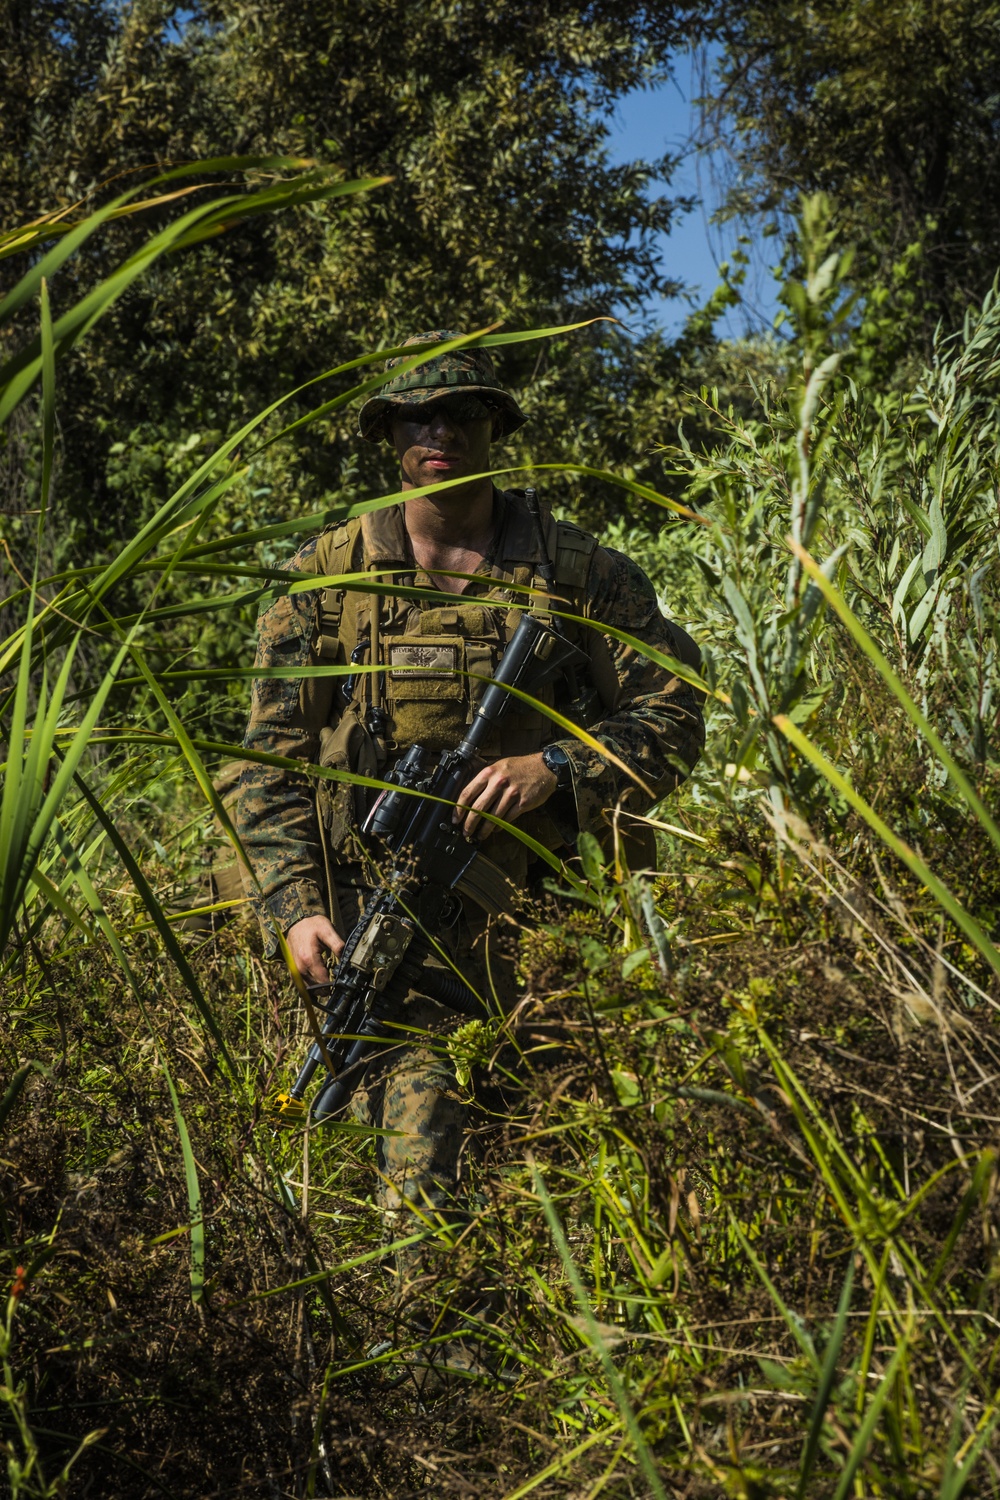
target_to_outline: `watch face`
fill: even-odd
[[[556,778],[557,790],[562,791],[568,789],[572,782],[572,775],[570,763],[567,754],[561,748],[553,746],[544,748],[542,754],[544,763]]]

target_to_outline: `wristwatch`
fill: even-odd
[[[556,776],[556,791],[565,792],[571,790],[573,785],[573,776],[571,764],[565,751],[557,745],[548,745],[541,752],[544,764]]]

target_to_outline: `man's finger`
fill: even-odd
[[[339,957],[345,945],[344,940],[337,932],[331,924],[321,939],[334,955]]]
[[[471,805],[471,817],[477,819],[484,811],[493,811],[493,805],[502,794],[503,788],[497,781],[489,781]]]
[[[516,816],[516,809],[518,801],[518,795],[514,788],[508,787],[496,804],[488,809],[492,816],[510,821]],[[481,818],[482,826],[478,834],[480,841],[484,840],[496,831],[496,825],[488,819]]]
[[[495,795],[495,787],[487,780],[479,790],[472,783],[462,794],[463,800],[457,804],[453,814],[453,821],[460,822],[464,820],[467,829],[470,821],[474,820],[479,811],[489,807]]]
[[[297,945],[291,946],[291,956],[300,975],[307,983],[318,984],[329,982],[321,950],[316,942],[304,947]]]
[[[479,823],[483,821],[482,814],[486,812],[496,814],[499,807],[503,806],[504,802],[512,788],[503,783],[491,782],[476,800],[465,821],[464,830],[469,838],[473,835]],[[485,826],[492,828],[491,824]]]
[[[461,791],[456,800],[456,805],[453,811],[453,821],[460,821],[465,811],[470,808],[483,787],[487,784],[490,773],[489,767],[476,775]]]
[[[313,933],[313,943],[308,959],[309,971],[317,983],[329,983],[329,972],[326,960],[327,951],[332,952],[334,956],[338,956],[344,945],[331,923]]]

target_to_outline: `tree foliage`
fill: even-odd
[[[343,215],[316,205],[261,225],[236,226],[212,243],[163,263],[65,370],[62,497],[83,537],[103,545],[138,504],[149,510],[169,492],[172,466],[283,392],[365,349],[388,345],[417,328],[539,325],[613,311],[636,312],[649,295],[671,288],[657,260],[654,237],[670,224],[676,206],[650,189],[653,164],[612,165],[605,152],[606,114],[620,94],[660,74],[686,20],[684,4],[546,3],[338,0],[293,7],[274,0],[207,0],[192,10],[153,0],[126,5],[6,0],[2,48],[7,104],[0,127],[0,169],[9,221],[99,200],[134,172],[185,159],[278,152],[339,163],[346,178],[388,173],[393,181]],[[536,417],[524,442],[552,457],[577,457],[576,430],[595,386],[607,390],[615,422],[589,434],[589,462],[644,461],[650,423],[635,437],[633,386],[676,389],[676,361],[657,339],[638,358],[627,335],[604,324],[588,341],[508,360],[503,372]],[[383,487],[389,478],[383,454],[357,446],[349,414],[304,434],[297,452],[257,478],[281,513],[342,487]],[[56,311],[130,249],[134,230],[121,224],[52,287]]]
[[[995,276],[1000,215],[1000,5],[962,0],[891,0],[875,6],[860,0],[785,0],[719,9],[726,48],[717,107],[733,130],[739,173],[730,198],[731,212],[782,216],[795,209],[800,195],[822,190],[832,195],[842,214],[844,232],[859,248],[858,273],[865,285],[880,288],[876,304],[885,307],[878,336],[889,338],[892,359],[903,354],[907,331],[916,330],[926,348],[939,317],[953,327],[970,302],[978,302]]]

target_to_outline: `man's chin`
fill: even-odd
[[[448,483],[458,485],[470,478],[469,474],[464,469],[433,470],[420,479],[421,486],[430,486],[436,484]],[[449,492],[444,492],[441,498],[445,498]]]
[[[427,476],[423,482],[428,483],[440,482],[444,480],[468,478],[471,472],[466,465],[453,463],[436,465],[429,464],[422,466],[422,473]]]

